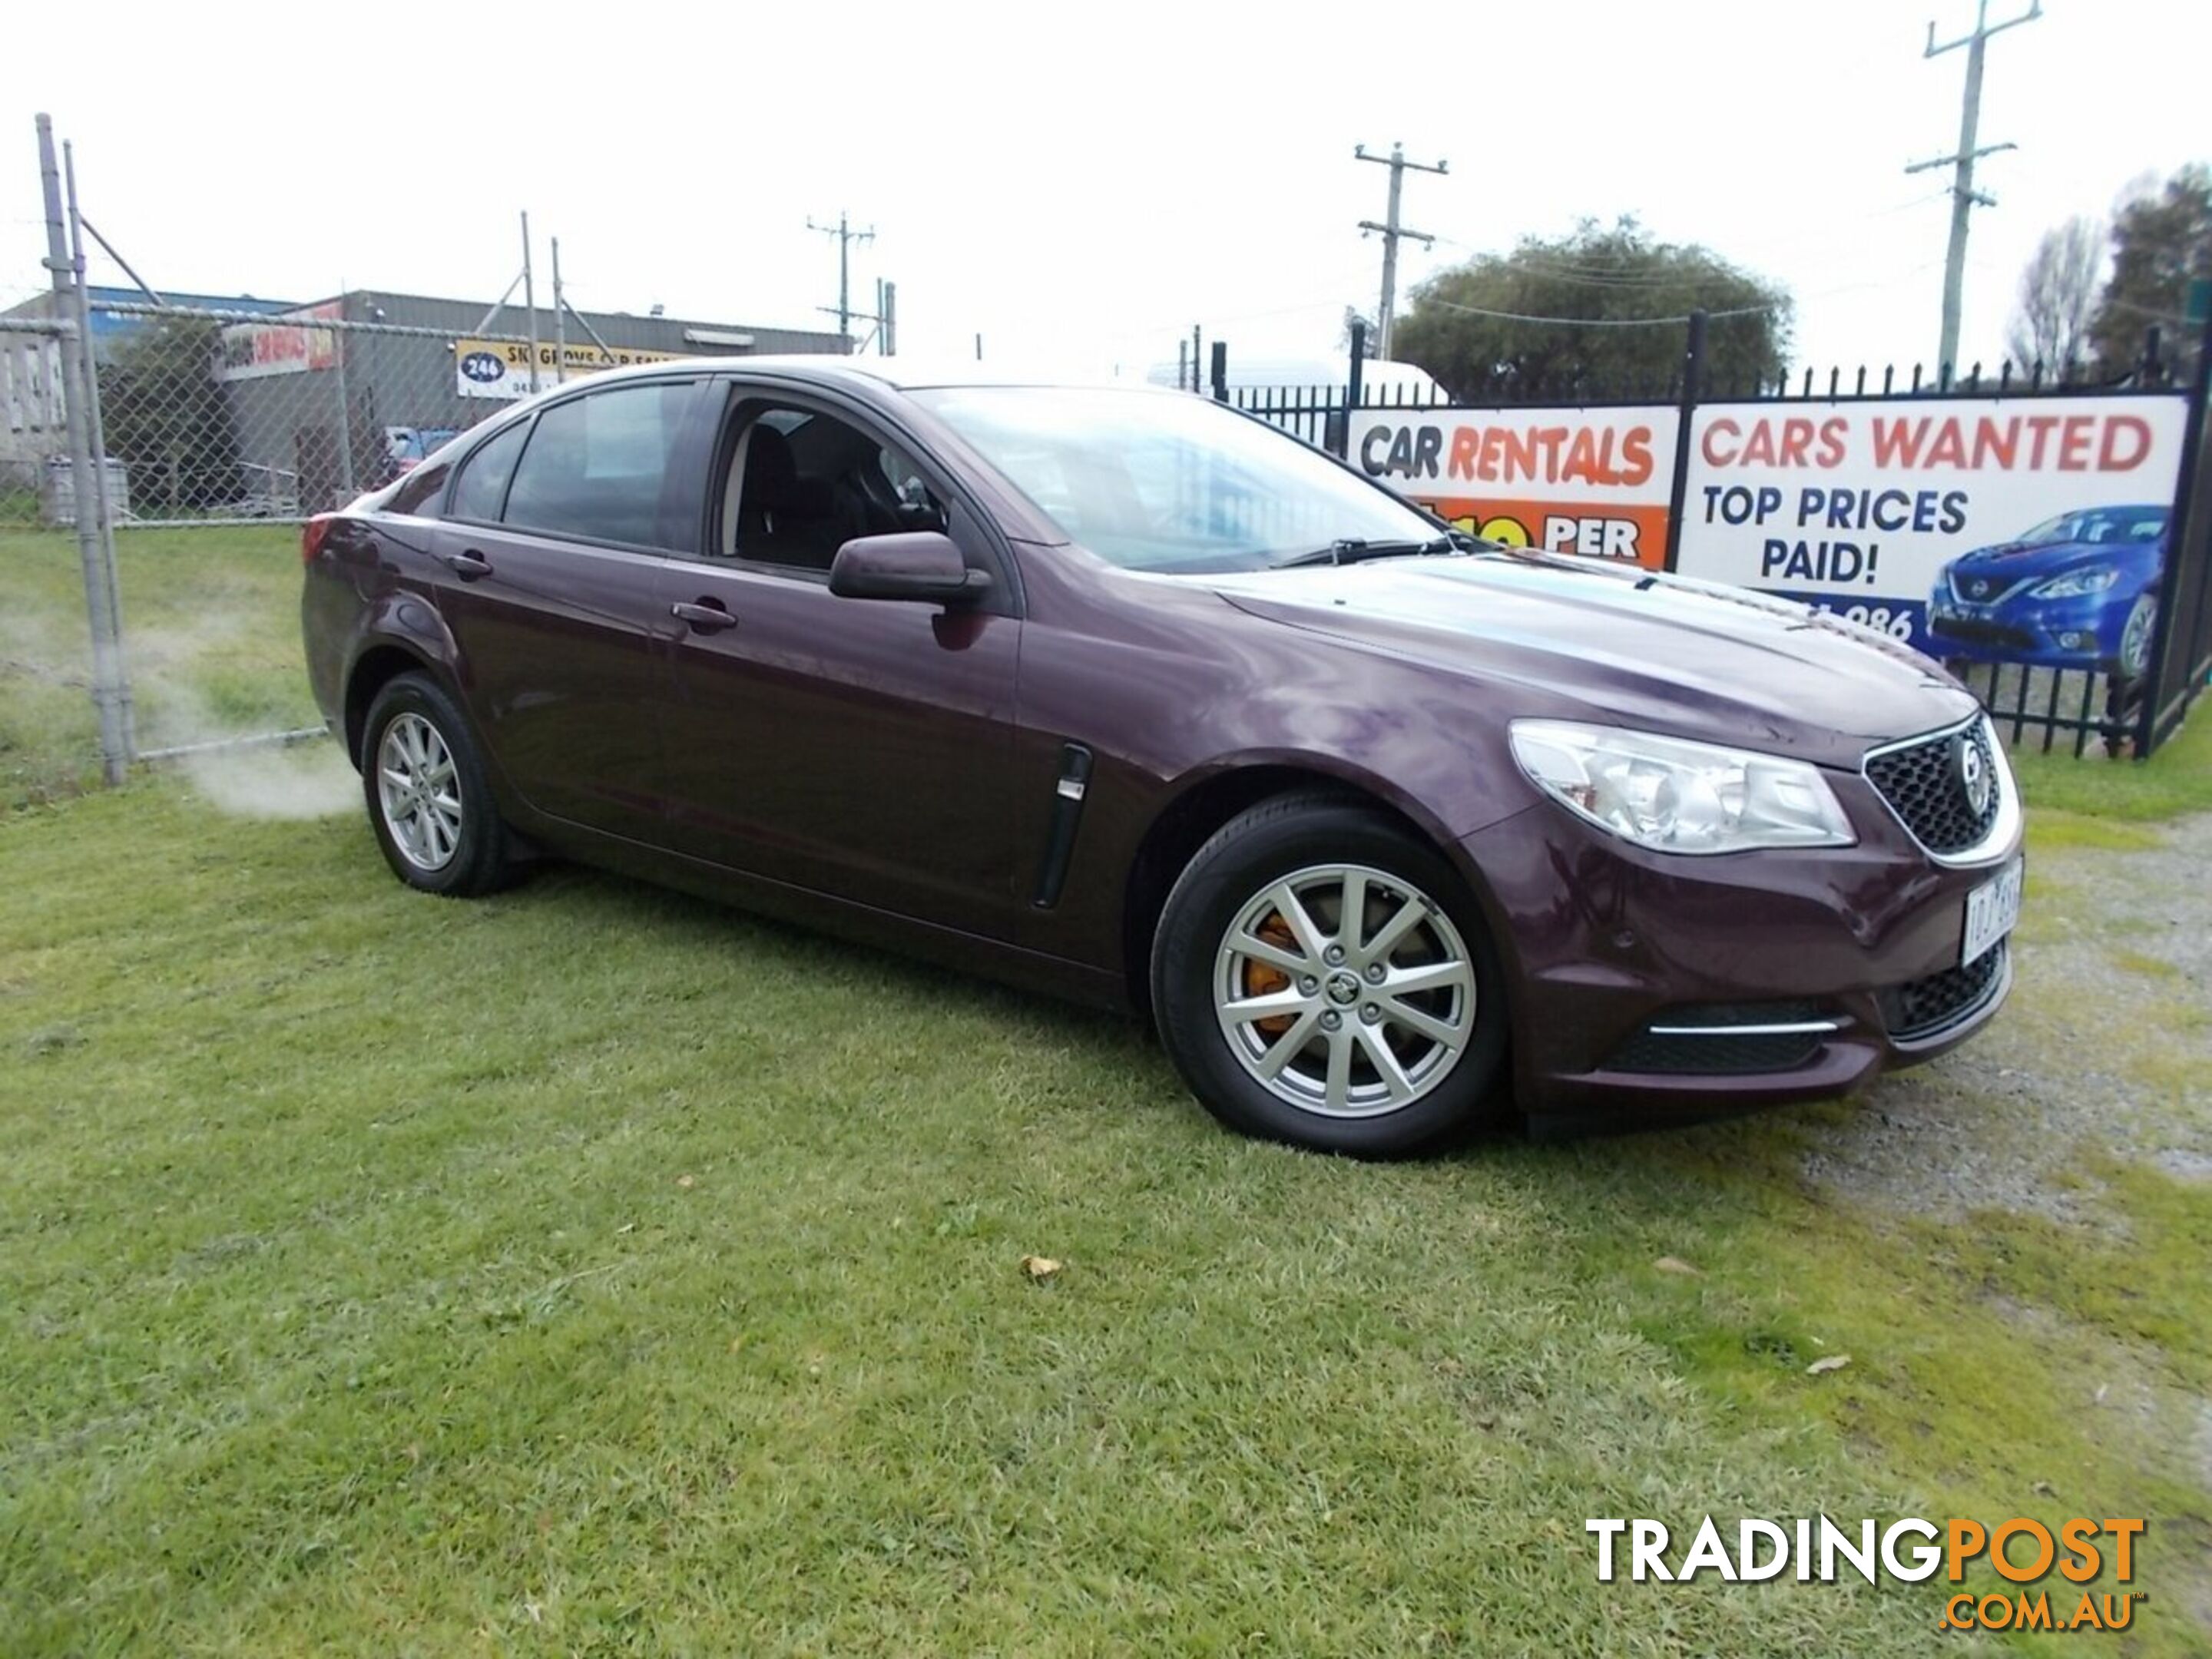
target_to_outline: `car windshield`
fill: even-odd
[[[1165,574],[1260,569],[1345,544],[1427,543],[1439,534],[1433,522],[1294,438],[1196,396],[1158,391],[963,386],[918,391],[912,395],[948,423],[1075,542],[1123,568]]]
[[[2163,506],[2136,506],[2081,510],[2056,516],[2026,532],[2018,540],[2025,545],[2043,545],[2066,543],[2117,544],[2152,540],[2162,533],[2166,527],[2168,509]]]

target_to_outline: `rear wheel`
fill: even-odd
[[[1365,805],[1341,796],[1307,792],[1260,804],[1231,822],[1199,851],[1170,896],[1156,938],[1152,964],[1153,1003],[1165,1046],[1194,1092],[1223,1121],[1246,1133],[1327,1150],[1382,1156],[1434,1143],[1475,1118],[1497,1079],[1505,1045],[1506,1012],[1498,956],[1465,886],[1436,852]]]
[[[364,724],[362,771],[368,813],[381,852],[398,878],[421,890],[447,896],[471,896],[494,890],[509,878],[506,833],[497,814],[472,732],[459,706],[435,682],[419,673],[397,675],[377,693]]]

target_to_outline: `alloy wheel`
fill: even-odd
[[[2148,672],[2156,613],[2155,601],[2148,595],[2137,600],[2125,621],[2118,652],[2118,665],[2123,677],[2139,679]]]
[[[465,817],[453,756],[435,726],[415,712],[402,712],[386,725],[378,749],[378,798],[384,821],[399,853],[413,867],[429,873],[450,865],[459,848]]]
[[[1362,864],[1326,864],[1305,867],[1267,885],[1240,908],[1218,949],[1214,981],[1215,1014],[1231,1052],[1251,1077],[1279,1098],[1303,1110],[1335,1117],[1368,1117],[1402,1109],[1434,1091],[1457,1066],[1474,1032],[1478,995],[1475,969],[1464,939],[1439,904],[1402,878]]]

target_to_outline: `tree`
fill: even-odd
[[[1631,216],[1608,228],[1587,219],[1564,239],[1524,238],[1510,254],[1484,254],[1430,278],[1413,291],[1409,309],[1394,325],[1392,356],[1425,368],[1462,401],[1512,400],[1655,393],[1679,377],[1685,345],[1684,317],[1699,307],[1710,313],[1705,374],[1707,386],[1722,388],[1782,374],[1794,306],[1786,290],[1741,270],[1706,248],[1657,242]]]
[[[2112,233],[2112,272],[2089,326],[2088,337],[2102,374],[2124,374],[2141,359],[2147,327],[2159,325],[2171,346],[2185,328],[2186,293],[2191,281],[2212,279],[2212,170],[2200,163],[2179,169],[2160,189],[2140,191],[2118,207]]]
[[[128,465],[134,510],[158,516],[197,513],[234,502],[240,493],[240,444],[230,406],[212,372],[220,348],[220,325],[204,319],[165,319],[144,322],[118,347],[113,362],[101,371],[102,418],[108,454]]]
[[[2039,362],[2055,373],[2080,356],[2087,341],[2106,256],[2106,227],[2100,221],[2077,216],[2045,234],[2021,275],[2014,316],[2008,333],[2008,350],[2015,367],[2023,370]]]

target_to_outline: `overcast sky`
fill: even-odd
[[[1334,357],[1344,306],[1375,304],[1380,253],[1356,222],[1382,216],[1387,172],[1352,159],[1355,143],[1451,164],[1448,176],[1408,175],[1404,220],[1440,240],[1401,262],[1401,289],[1439,264],[1625,211],[1784,283],[1798,298],[1797,362],[1905,362],[1934,356],[1948,209],[1940,177],[1902,169],[1954,146],[1966,53],[1922,59],[1929,21],[1945,40],[1972,27],[1974,0],[1697,0],[1352,7],[1196,5],[676,6],[633,0],[611,7],[514,6],[17,9],[0,118],[0,301],[22,297],[44,280],[33,112],[44,108],[74,143],[86,213],[155,287],[313,299],[347,287],[493,299],[520,267],[519,208],[543,239],[557,234],[574,304],[758,325],[819,326],[836,295],[836,244],[805,228],[848,210],[877,240],[854,249],[854,301],[867,310],[878,275],[898,282],[902,352],[969,352],[1103,372],[1167,359],[1194,322],[1243,358]],[[2020,146],[1982,165],[1999,206],[1974,215],[1961,357],[1998,357],[2018,272],[2041,231],[2073,213],[2103,213],[2130,179],[2212,155],[2200,74],[2212,57],[2212,6],[2178,0],[2048,0],[2043,17],[1990,43],[1981,139]],[[1992,0],[1994,21],[2027,0]]]

